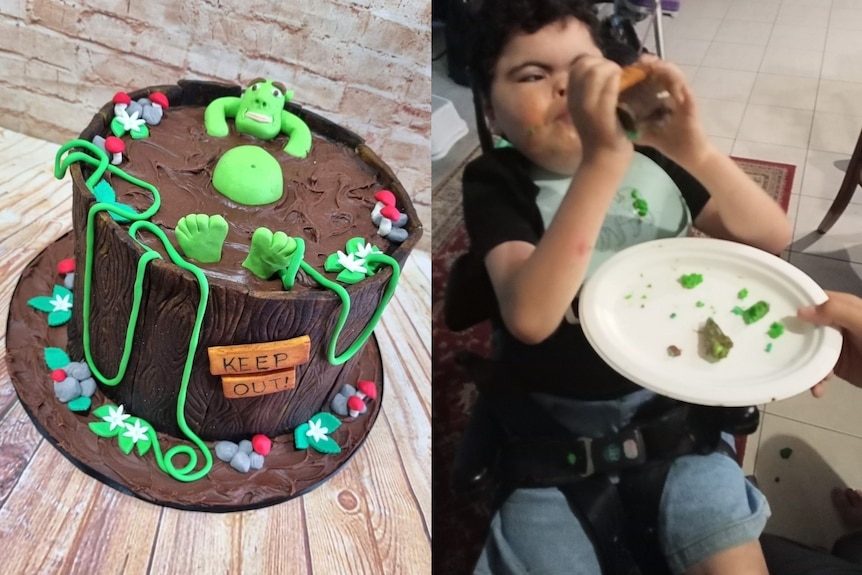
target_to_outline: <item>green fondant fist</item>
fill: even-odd
[[[262,227],[254,231],[249,253],[242,265],[260,278],[266,280],[273,276],[279,270],[287,267],[297,246],[296,240],[279,231],[274,233],[269,229]]]
[[[227,221],[220,215],[209,216],[205,214],[191,214],[180,218],[176,228],[176,236],[182,250],[187,257],[202,263],[215,263],[220,261],[222,254],[222,248],[228,233],[229,227]]]
[[[283,175],[281,166],[275,158],[264,149],[251,145],[244,145],[229,150],[220,158],[213,173],[213,185],[217,191],[235,202],[245,205],[256,206],[270,204],[280,199],[283,193]]]

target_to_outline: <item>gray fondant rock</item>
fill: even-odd
[[[220,441],[215,444],[215,451],[217,458],[225,462],[230,462],[239,450],[239,446],[235,443],[230,441]]]
[[[63,403],[67,403],[72,400],[82,395],[82,391],[80,383],[73,377],[68,377],[63,381],[55,384],[54,389],[56,395],[59,401]]]
[[[385,237],[391,242],[396,243],[400,243],[407,239],[408,235],[408,231],[402,228],[393,227],[390,231]]]
[[[81,395],[87,397],[91,397],[95,393],[96,387],[96,381],[91,377],[81,380],[80,381],[81,391]]]
[[[126,110],[127,114],[131,117],[135,112],[138,112],[138,118],[141,118],[140,114],[143,108],[137,101],[133,101],[127,106]]]
[[[72,290],[74,286],[74,282],[75,274],[74,272],[70,272],[65,275],[64,280],[64,284],[67,289]]]
[[[344,395],[338,394],[333,399],[331,403],[331,407],[332,411],[338,415],[345,417],[348,415],[347,399]]]
[[[144,108],[148,106],[152,105],[151,99],[144,97],[137,99],[137,103]]]
[[[255,452],[254,452],[249,455],[250,464],[250,468],[256,470],[262,469],[264,464],[264,456]]]
[[[72,362],[65,368],[66,374],[80,381],[91,377],[92,375],[90,370],[86,362]]]
[[[149,104],[143,107],[142,117],[148,125],[154,126],[159,124],[163,116],[163,108]]]
[[[349,384],[344,384],[339,392],[342,396],[349,397],[356,394],[356,390],[355,387]]]
[[[251,464],[249,455],[241,450],[238,450],[230,462],[230,466],[236,470],[242,473],[246,473],[249,471]]]
[[[244,454],[249,454],[253,452],[253,446],[250,440],[243,440],[239,442],[239,451],[246,453]]]
[[[403,213],[400,213],[399,218],[396,222],[393,222],[393,225],[398,228],[402,228],[407,224],[408,218],[407,214]]]
[[[95,145],[103,151],[107,151],[106,150],[105,144],[106,140],[103,136],[97,135],[93,137],[92,143]]]

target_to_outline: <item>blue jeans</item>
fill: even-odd
[[[717,553],[757,539],[771,514],[766,499],[745,477],[737,463],[725,455],[715,453],[708,455],[689,455],[678,458],[671,465],[659,507],[659,539],[672,573],[683,573],[691,567]],[[570,509],[564,495],[556,488],[518,489],[506,500],[492,520],[490,534],[475,570],[475,575],[523,575],[528,573],[546,575],[597,575],[601,572],[595,551],[580,522]],[[598,402],[580,402],[536,394],[534,398],[557,420],[578,435],[597,437],[618,430],[629,422],[637,409],[654,395],[643,389],[618,400]]]

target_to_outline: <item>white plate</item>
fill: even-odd
[[[641,386],[670,397],[702,405],[744,406],[773,402],[806,391],[828,374],[837,361],[842,346],[842,334],[834,328],[814,326],[795,319],[798,307],[822,303],[828,296],[809,276],[783,260],[760,250],[733,242],[701,238],[681,238],[650,241],[624,250],[607,261],[584,286],[580,297],[579,317],[587,339],[601,357],[618,372]],[[733,341],[733,346],[726,358],[713,363],[703,358],[699,351],[699,331],[710,316]],[[761,300],[770,304],[770,311],[764,318],[747,326],[733,311],[734,306],[746,308]],[[702,273],[704,282],[692,289],[684,289],[678,280],[683,274]],[[784,334],[774,340],[767,336],[770,325],[776,321],[785,324]],[[666,350],[673,344],[683,351],[678,357],[671,357]],[[744,301],[737,297],[741,289],[749,290]]]

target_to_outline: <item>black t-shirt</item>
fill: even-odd
[[[641,388],[618,374],[603,361],[589,344],[580,325],[563,321],[553,335],[538,345],[528,345],[513,337],[500,319],[499,308],[495,306],[492,320],[498,337],[495,343],[498,368],[495,385],[521,391],[549,393],[569,398],[599,400],[617,398]],[[467,259],[474,268],[468,275],[483,278],[478,283],[488,290],[487,272],[484,268],[484,258],[491,249],[504,242],[521,240],[536,245],[545,231],[541,214],[536,202],[538,188],[531,178],[529,161],[514,148],[502,148],[483,155],[466,166],[463,179],[463,201],[465,225],[470,239],[470,253]],[[637,148],[639,152],[656,162],[671,178],[681,191],[693,219],[695,219],[709,199],[709,193],[693,176],[652,148]],[[484,296],[496,302],[492,289]]]

